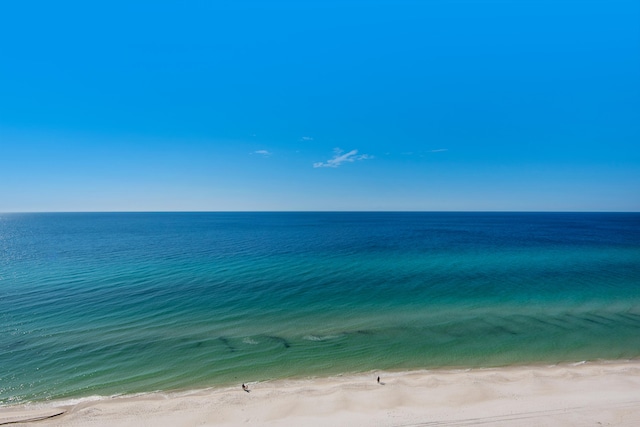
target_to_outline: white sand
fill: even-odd
[[[168,394],[156,394],[56,404],[33,405],[0,409],[0,424],[64,413],[52,418],[17,424],[21,426],[225,426],[250,425],[288,426],[474,426],[478,425],[497,426],[640,426],[640,361],[608,363],[590,363],[549,367],[520,367],[459,371],[443,370],[394,373],[376,372],[358,375],[306,380],[278,381],[250,384],[250,394],[239,387]],[[383,384],[375,383],[379,374]]]

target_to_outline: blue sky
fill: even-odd
[[[27,0],[0,3],[0,212],[45,211],[398,210],[640,211],[640,1],[437,1],[355,1],[226,1],[36,2]]]

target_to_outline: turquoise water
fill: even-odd
[[[73,214],[0,214],[0,405],[52,399],[195,388],[281,378],[316,376],[374,370],[494,366],[640,357],[640,214],[504,213],[81,213]]]

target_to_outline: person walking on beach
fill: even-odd
[[[242,389],[247,392],[249,392],[249,390],[247,386],[243,383],[242,385]]]
[[[380,384],[380,376],[378,376],[377,379],[377,383]]]

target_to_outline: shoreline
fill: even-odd
[[[640,360],[602,361],[552,365],[511,366],[492,368],[380,371],[303,379],[282,379],[253,383],[246,379],[250,392],[244,392],[240,386],[104,397],[99,396],[0,407],[0,425],[17,423],[28,426],[72,426],[76,425],[105,426],[151,425],[166,426],[191,426],[195,425],[228,426],[242,423],[252,425],[289,425],[293,424],[346,426],[459,425],[579,425],[583,424],[640,425]],[[381,379],[380,385],[375,381],[379,375]]]

